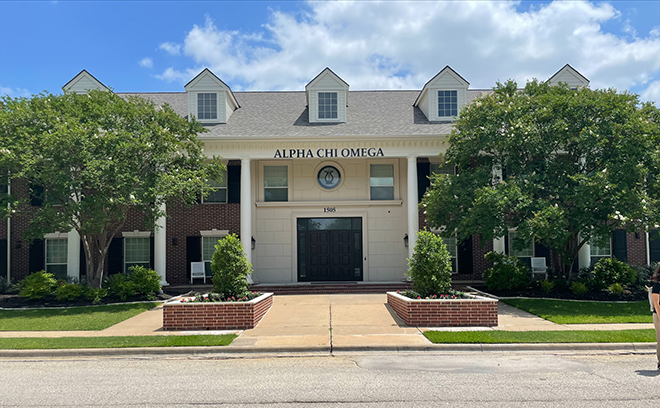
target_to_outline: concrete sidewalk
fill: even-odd
[[[277,351],[387,350],[418,350],[435,349],[443,345],[434,345],[421,334],[427,330],[467,331],[472,330],[538,331],[557,330],[603,330],[652,329],[654,324],[617,324],[559,325],[500,302],[499,307],[499,326],[492,328],[483,327],[465,328],[428,328],[407,326],[386,303],[386,294],[366,294],[354,295],[339,294],[335,295],[279,295],[274,297],[273,306],[256,328],[242,331],[162,331],[162,305],[101,331],[31,332],[0,332],[0,338],[55,337],[84,337],[210,334],[236,333],[240,336],[229,346],[221,348],[227,351],[246,352]],[[485,349],[482,345],[463,345],[462,348],[474,348]],[[593,347],[602,349],[602,345]],[[649,343],[649,348],[656,345]]]

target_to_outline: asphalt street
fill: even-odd
[[[654,356],[650,354],[590,354],[492,353],[443,354],[425,353],[369,353],[360,355],[276,356],[181,356],[126,358],[0,359],[0,407],[230,407],[474,407],[657,407],[660,402],[660,372],[654,369]]]

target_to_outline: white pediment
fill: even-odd
[[[578,71],[568,64],[567,64],[547,80],[552,84],[556,85],[560,83],[567,83],[571,88],[582,87],[586,87],[590,85],[590,81]]]
[[[330,68],[326,68],[313,79],[305,86],[309,121],[311,123],[345,123],[347,120],[347,107],[349,84],[337,75],[330,69]],[[319,93],[333,93],[335,97],[332,103],[336,104],[335,108],[336,117],[329,118],[321,116],[319,112],[319,98],[322,98],[323,94],[319,95]]]
[[[65,84],[62,88],[65,92],[82,93],[86,93],[92,90],[110,90],[102,83],[87,71],[84,69],[79,73],[75,77]]]
[[[212,71],[206,68],[184,86],[185,92],[216,92],[220,91],[226,93],[228,100],[234,105],[234,109],[239,108],[240,106],[234,96],[229,86],[216,76]]]

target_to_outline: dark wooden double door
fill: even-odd
[[[362,231],[361,218],[327,218],[317,219],[298,219],[298,281],[304,282],[333,281],[359,281],[363,280],[362,261]]]

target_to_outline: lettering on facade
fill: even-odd
[[[320,148],[315,151],[311,149],[277,149],[273,157],[276,159],[289,159],[312,158],[348,158],[371,157],[385,157],[382,148],[368,147],[358,148],[326,149]]]

